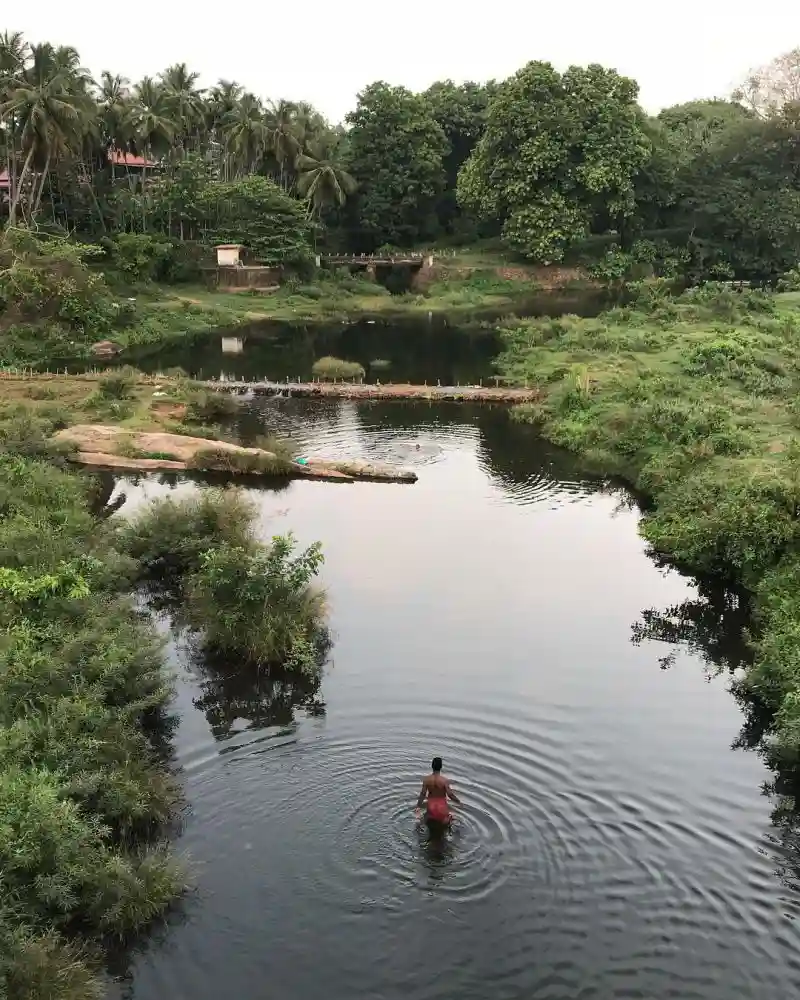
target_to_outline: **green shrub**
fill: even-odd
[[[168,239],[143,233],[120,233],[112,238],[106,239],[102,244],[110,255],[112,267],[129,281],[151,281],[160,277],[173,251],[172,243]]]
[[[239,474],[268,475],[287,475],[291,468],[291,462],[284,457],[274,454],[255,454],[243,451],[219,448],[198,449],[187,463],[187,468],[203,471],[215,471]]]
[[[114,300],[102,277],[87,266],[87,261],[103,252],[100,248],[82,244],[61,236],[44,237],[22,228],[5,229],[0,240],[0,311],[5,311],[11,320],[49,321],[62,324],[73,332],[97,339],[110,331],[116,312]]]
[[[330,356],[326,356],[317,360],[312,367],[313,375],[324,380],[364,378],[365,370],[361,363],[348,361]]]
[[[138,377],[136,370],[128,367],[124,367],[110,372],[99,379],[97,393],[102,400],[128,400],[134,397],[133,391],[136,385]]]
[[[322,622],[324,611],[324,595],[310,586],[323,559],[318,543],[294,556],[295,542],[291,535],[274,537],[269,548],[252,551],[225,543],[202,554],[200,568],[190,578],[188,586],[188,620],[208,649],[257,665],[278,665],[308,673],[318,672],[325,638]]]
[[[747,581],[755,579],[779,559],[788,546],[798,539],[798,523],[796,519],[797,491],[791,478],[782,476],[770,469],[754,472],[740,469],[729,461],[720,465],[713,476],[701,469],[681,480],[661,496],[658,510],[644,519],[642,531],[656,550],[697,571],[722,574]]]
[[[186,421],[202,424],[212,424],[218,421],[229,420],[239,412],[239,406],[235,398],[227,393],[208,390],[192,390],[189,395],[187,402]]]
[[[169,498],[160,499],[147,506],[129,521],[120,523],[117,530],[117,540],[122,550],[138,561],[144,575],[151,579],[166,578],[174,581],[199,570],[204,553],[224,543],[250,551],[255,544],[252,526],[256,513],[254,505],[240,493],[232,490],[204,490],[180,500]]]

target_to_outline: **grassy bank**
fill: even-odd
[[[0,996],[30,1000],[84,1000],[102,995],[98,972],[108,943],[130,938],[165,913],[186,887],[185,871],[164,846],[181,795],[168,766],[170,682],[157,636],[128,594],[141,585],[154,600],[170,589],[172,611],[199,651],[262,670],[276,665],[309,674],[319,670],[325,650],[324,603],[312,584],[321,558],[318,546],[296,554],[291,537],[278,537],[264,546],[254,536],[255,512],[235,494],[204,492],[199,500],[149,506],[131,523],[93,514],[99,493],[94,478],[67,471],[50,435],[60,419],[50,410],[52,399],[6,400],[0,413],[0,748]],[[71,380],[74,406],[85,402],[87,384]]]
[[[590,319],[571,318],[519,321],[504,331],[505,351],[499,362],[503,375],[540,386],[541,402],[517,409],[518,419],[538,424],[549,439],[580,454],[601,470],[621,474],[653,502],[640,527],[653,549],[691,572],[718,574],[753,591],[758,621],[755,661],[741,687],[774,712],[773,745],[783,759],[800,760],[800,450],[797,443],[800,420],[800,302],[797,294],[771,296],[707,286],[672,300],[659,286],[650,286],[629,305]]]
[[[121,348],[167,345],[196,334],[232,331],[260,322],[316,324],[353,322],[365,318],[388,319],[427,318],[429,312],[456,321],[519,314],[541,307],[543,300],[561,294],[578,305],[582,290],[577,286],[559,291],[542,287],[532,277],[503,278],[489,271],[468,272],[442,276],[423,291],[394,295],[378,284],[357,279],[345,281],[324,279],[305,285],[287,285],[274,292],[219,292],[200,286],[142,286],[125,289],[116,321],[90,334],[53,323],[0,324],[0,364],[52,366],[92,356],[92,345],[96,340],[109,339]]]
[[[422,290],[393,295],[381,285],[356,276],[332,277],[321,271],[315,280],[306,284],[289,283],[274,292],[247,291],[234,293],[211,290],[201,286],[162,287],[145,293],[139,306],[143,316],[142,330],[156,331],[159,318],[166,314],[177,318],[188,314],[192,323],[204,316],[212,328],[228,328],[255,322],[307,322],[352,321],[362,317],[396,318],[426,316],[430,312],[456,318],[483,313],[497,315],[522,311],[543,294],[552,294],[553,289],[541,283],[534,275],[522,272],[505,277],[494,268],[453,266],[452,260],[437,270],[437,277]]]
[[[108,937],[128,937],[162,914],[184,887],[183,871],[157,843],[177,800],[177,789],[147,735],[160,724],[171,693],[159,642],[124,593],[134,578],[135,566],[115,545],[112,530],[89,514],[90,482],[43,461],[4,451],[0,453],[0,675],[0,829],[0,994],[18,997],[86,998],[100,994],[91,966]]]
[[[508,270],[494,265],[475,267],[444,257],[422,289],[393,295],[383,286],[343,267],[336,270],[319,269],[306,284],[291,276],[278,289],[223,292],[189,284],[161,285],[142,278],[139,270],[122,268],[96,246],[80,244],[62,236],[47,237],[21,229],[6,230],[0,242],[0,365],[34,365],[45,367],[92,357],[94,345],[108,340],[121,349],[166,344],[202,333],[229,331],[255,323],[341,323],[363,318],[399,319],[434,314],[460,321],[539,311],[558,294],[579,304],[581,295],[598,294],[598,289],[580,280],[578,272],[538,273],[528,268]],[[400,287],[412,277],[396,268],[389,277]]]

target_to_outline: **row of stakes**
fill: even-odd
[[[303,380],[299,376],[294,379],[287,377],[283,382],[274,380],[252,379],[224,379],[218,380],[220,385],[224,385],[227,381],[233,385],[258,385],[277,386],[282,385],[331,384],[371,385],[377,387],[383,384],[379,379],[372,383],[364,383],[363,377],[359,377],[358,381],[343,378],[339,379],[325,380],[315,377],[310,380]],[[473,383],[464,384],[463,388],[483,388],[483,378],[477,386]],[[495,388],[499,388],[500,376],[494,376]],[[448,388],[462,388],[461,381],[457,381],[456,385]],[[437,380],[436,387],[442,387],[441,380]],[[428,388],[428,383],[425,379],[423,386]],[[396,385],[388,381],[386,385]],[[527,381],[524,388],[529,389]]]
[[[68,369],[51,371],[49,369],[44,371],[32,369],[2,368],[0,372],[0,377],[11,377],[35,378],[69,375]],[[286,377],[285,382],[256,379],[249,379],[219,380],[219,385],[224,385],[225,381],[230,381],[236,384],[266,385],[323,384],[329,381],[318,378],[312,378],[310,382],[304,382],[299,376],[293,380]],[[332,379],[333,384],[355,384],[364,385],[363,376],[357,382],[346,379]],[[113,370],[93,368],[85,373],[94,376]],[[483,388],[483,378],[476,387],[473,383],[464,384],[463,388]],[[494,376],[495,388],[499,388],[500,377]],[[377,387],[383,385],[379,379],[374,383],[365,383]],[[156,372],[153,378],[160,379],[166,377]],[[436,387],[441,387],[441,380],[437,380]],[[461,384],[459,380],[454,387],[461,388]],[[428,388],[428,383],[425,379],[423,386]],[[529,389],[527,381],[524,388]],[[385,385],[392,385],[395,383],[389,382]]]

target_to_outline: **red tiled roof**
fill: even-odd
[[[141,156],[114,149],[108,151],[109,163],[116,165],[135,167],[157,167],[156,163]]]
[[[5,169],[0,172],[0,188],[10,188],[10,183],[8,171]]]

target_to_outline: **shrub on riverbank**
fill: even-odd
[[[315,544],[295,555],[295,540],[289,536],[274,536],[269,546],[250,551],[224,544],[204,554],[199,571],[190,578],[188,585],[188,615],[190,624],[202,637],[203,642],[212,652],[236,657],[258,666],[281,666],[312,675],[318,671],[325,638],[322,622],[325,610],[323,593],[311,585],[323,560],[320,546]]]
[[[103,939],[133,933],[164,912],[184,887],[183,873],[161,848],[147,846],[171,817],[178,790],[146,735],[161,721],[171,693],[159,642],[124,594],[135,565],[113,547],[113,530],[88,514],[88,482],[51,464],[0,452],[0,763],[0,994],[15,997],[91,997],[100,993],[85,956],[97,955]],[[83,956],[68,944],[78,931],[88,948]]]
[[[124,551],[139,562],[142,578],[156,589],[164,587],[179,604],[178,620],[188,625],[202,645],[215,654],[229,655],[256,666],[275,666],[307,673],[318,672],[325,643],[323,594],[311,585],[323,559],[318,544],[296,554],[292,536],[275,536],[268,545],[258,542],[253,529],[256,508],[237,491],[206,491],[180,500],[158,500],[132,521],[120,525],[118,539]]]
[[[348,361],[331,356],[326,356],[319,359],[313,364],[312,372],[314,376],[323,380],[349,379],[364,378],[365,370],[361,363]]]
[[[200,570],[204,553],[223,543],[251,552],[256,544],[253,527],[256,511],[254,504],[237,491],[204,490],[182,499],[163,498],[144,508],[130,519],[119,524],[117,538],[121,549],[137,561],[142,575],[150,581],[161,580],[180,584],[186,576]]]
[[[761,631],[756,643],[756,659],[745,684],[775,712],[775,742],[782,752],[800,756],[800,602],[795,599],[800,553],[800,455],[796,446],[800,384],[800,320],[788,298],[707,285],[673,299],[651,284],[630,304],[588,320],[574,317],[520,321],[503,332],[505,351],[498,364],[506,377],[540,387],[541,400],[516,411],[517,418],[540,425],[546,437],[579,453],[603,471],[621,474],[654,502],[642,520],[641,532],[657,552],[693,572],[720,574],[755,591]]]

